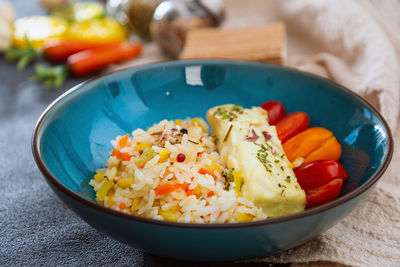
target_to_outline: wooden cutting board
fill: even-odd
[[[222,29],[206,28],[190,30],[187,34],[185,44],[179,59],[194,59],[217,58],[227,59],[246,60],[271,63],[276,64],[284,64],[286,51],[286,39],[285,24],[281,22],[268,25],[255,27],[228,29]]]

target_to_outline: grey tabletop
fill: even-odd
[[[69,78],[64,87],[59,90],[47,90],[36,84],[29,82],[28,78],[33,72],[32,66],[21,72],[16,71],[15,64],[5,61],[0,55],[0,196],[0,266],[54,266],[58,265],[89,266],[111,265],[124,266],[128,265],[139,266],[213,266],[225,266],[233,263],[208,263],[184,262],[151,255],[116,241],[99,232],[84,222],[63,204],[50,189],[41,175],[33,159],[31,151],[31,135],[36,122],[40,115],[51,102],[68,89],[85,79]],[[43,13],[37,1],[13,0],[12,2],[17,12],[17,17]],[[237,265],[250,265],[242,263]]]

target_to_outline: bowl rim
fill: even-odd
[[[188,60],[162,61],[148,63],[130,67],[124,68],[92,78],[77,85],[68,90],[55,99],[43,112],[36,123],[31,140],[31,147],[34,159],[39,169],[50,187],[54,186],[63,193],[82,204],[101,212],[140,223],[145,223],[170,227],[181,228],[204,229],[224,229],[241,228],[262,226],[275,224],[292,221],[314,215],[337,207],[357,197],[372,187],[377,182],[387,169],[392,159],[394,143],[390,127],[378,110],[369,103],[366,99],[344,86],[319,75],[307,72],[290,67],[250,61],[242,60],[210,59],[190,59]],[[340,90],[356,98],[372,111],[379,119],[386,129],[388,141],[388,152],[386,158],[381,166],[368,182],[359,187],[347,194],[335,200],[317,207],[311,208],[295,214],[249,222],[237,223],[209,223],[205,224],[193,223],[188,223],[165,221],[142,217],[113,210],[81,196],[71,190],[56,179],[46,166],[41,157],[39,150],[39,132],[47,116],[54,107],[66,97],[83,87],[94,82],[121,72],[132,70],[139,70],[146,67],[155,68],[160,68],[172,66],[184,66],[188,64],[212,64],[245,65],[257,67],[263,67],[268,66],[273,68],[287,70],[329,83],[335,86],[335,90]]]

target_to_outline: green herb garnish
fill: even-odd
[[[261,148],[257,151],[257,159],[262,163],[266,170],[267,171],[271,173],[273,171],[271,170],[272,166],[270,163],[270,162],[267,157],[268,157],[268,152],[269,148],[264,146],[263,144],[259,144],[255,143]]]
[[[287,176],[285,180],[286,182],[290,183],[291,179],[290,181],[290,176]]]
[[[239,105],[235,104],[234,104],[231,109],[231,111],[242,113],[243,111],[243,107]]]
[[[236,104],[235,104],[230,108],[222,107],[218,107],[214,114],[215,115],[220,116],[222,120],[228,119],[231,121],[235,119],[237,119],[238,115],[236,114],[242,114],[243,112],[243,108],[240,106]]]
[[[228,130],[228,131],[225,136],[223,140],[223,142],[227,142],[226,141],[228,138],[233,127],[233,125],[231,124]]]
[[[230,170],[229,169],[225,169],[222,173],[222,175],[223,175],[225,179],[224,188],[225,190],[229,190],[230,183],[234,181],[233,172],[234,169]]]
[[[217,143],[219,139],[218,137],[213,135],[213,140],[214,144],[218,144]]]

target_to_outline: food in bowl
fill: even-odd
[[[223,175],[226,166],[216,148],[213,137],[207,133],[207,125],[200,119],[174,121],[176,122],[164,120],[144,131],[140,129],[133,131],[132,135],[119,136],[111,142],[115,148],[107,161],[107,168],[98,170],[90,184],[95,188],[97,200],[107,206],[121,211],[155,219],[184,222],[203,223],[218,222],[247,221],[266,218],[261,208],[256,207],[251,201],[237,195],[237,191],[227,180]],[[241,175],[236,172],[224,175]]]
[[[283,106],[276,110],[280,103],[247,109],[235,104],[230,104],[214,107],[208,110],[207,119],[212,129],[212,134],[208,134],[208,125],[200,118],[171,121],[164,120],[145,130],[139,129],[110,141],[114,148],[106,163],[106,168],[98,169],[89,184],[93,187],[96,193],[96,200],[105,206],[119,211],[153,219],[192,223],[216,223],[245,222],[293,214],[303,211],[306,207],[316,206],[333,200],[339,195],[343,180],[348,177],[342,166],[336,161],[340,156],[340,148],[330,145],[335,138],[329,130],[320,127],[308,128],[309,121],[307,114],[285,114]],[[282,146],[281,140],[287,140]],[[296,176],[302,177],[298,182]]]
[[[132,68],[82,84],[61,97],[50,106],[39,120],[32,141],[34,155],[39,168],[52,189],[68,207],[95,228],[120,241],[149,253],[165,257],[187,260],[216,261],[238,260],[261,257],[292,248],[304,243],[327,230],[345,217],[370,194],[389,164],[393,151],[393,140],[387,124],[380,114],[369,104],[341,86],[319,77],[278,66],[256,63],[219,60],[194,60],[169,62]],[[110,141],[118,135],[124,135],[138,128],[144,129],[165,118],[203,117],[210,107],[228,103],[238,103],[247,108],[261,104],[261,99],[283,101],[289,116],[294,111],[305,111],[310,118],[310,127],[323,126],[332,131],[341,145],[342,151],[340,161],[350,177],[343,185],[339,199],[314,208],[307,208],[302,212],[291,215],[243,223],[205,224],[181,223],[145,218],[117,211],[94,202],[95,192],[88,182],[97,168],[103,167],[112,149]],[[195,84],[191,86],[187,69],[195,66],[200,72]]]

